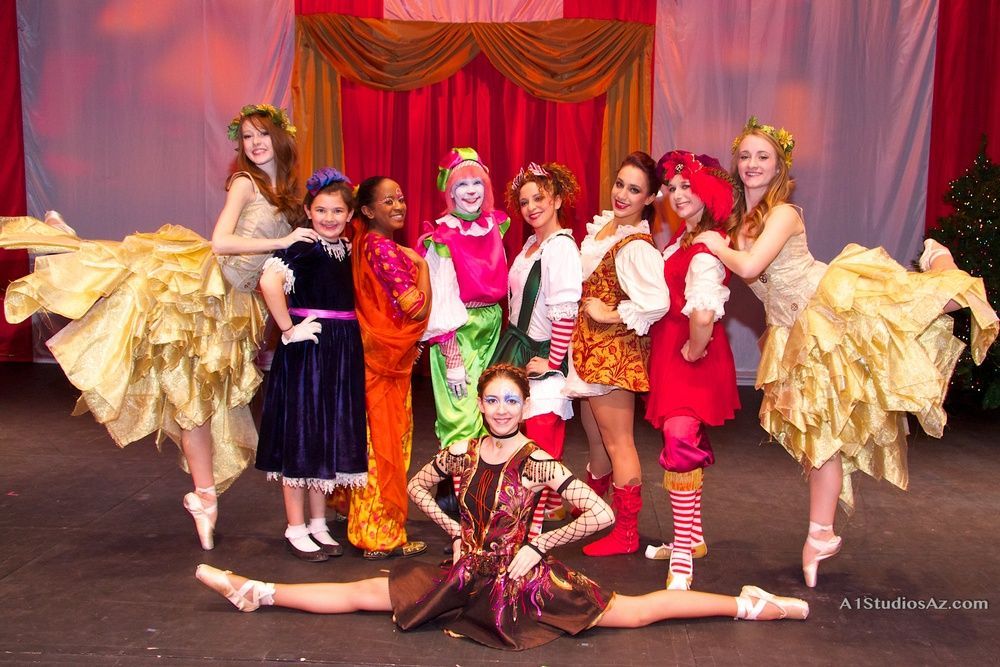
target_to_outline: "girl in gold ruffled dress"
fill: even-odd
[[[68,378],[82,393],[76,413],[90,411],[121,447],[156,432],[158,446],[165,433],[181,447],[183,468],[190,471],[195,488],[183,501],[194,519],[203,549],[213,549],[218,493],[224,491],[253,459],[258,439],[248,405],[262,379],[254,363],[263,332],[264,310],[256,289],[262,265],[272,252],[302,240],[317,241],[317,232],[307,228],[292,229],[288,221],[298,213],[294,128],[283,110],[265,104],[245,106],[229,126],[229,138],[238,142],[236,167],[227,184],[227,197],[210,242],[184,227],[167,224],[155,232],[132,234],[120,242],[82,240],[66,225],[46,225],[32,218],[10,218],[0,221],[0,247],[62,253],[36,259],[35,272],[9,285],[4,309],[9,322],[20,322],[39,310],[57,313],[74,320],[46,343]]]
[[[983,281],[958,270],[947,248],[927,240],[919,273],[906,271],[881,248],[869,249],[850,243],[829,265],[816,261],[808,250],[801,210],[787,203],[795,184],[789,174],[795,140],[786,130],[760,124],[753,116],[733,143],[734,173],[743,184],[743,195],[737,203],[730,236],[734,249],[720,235],[707,233],[697,236],[730,270],[746,279],[765,307],[768,326],[755,385],[765,391],[760,411],[761,424],[807,471],[810,488],[810,522],[801,560],[806,585],[815,587],[818,562],[839,553],[842,539],[832,531],[838,496],[848,511],[854,509],[850,474],[857,469],[905,489],[908,479],[906,455],[907,411],[914,414],[927,434],[940,438],[946,418],[942,405],[952,371],[964,344],[952,335],[952,321],[942,313],[964,307],[972,309],[972,358],[980,364],[998,331],[998,318],[986,299]]]

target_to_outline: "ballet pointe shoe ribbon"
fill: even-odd
[[[810,521],[809,526],[809,533],[806,541],[808,545],[817,551],[809,561],[803,560],[802,568],[805,582],[808,587],[814,588],[817,583],[819,562],[832,557],[839,553],[842,546],[842,538],[835,535],[827,539],[815,538],[814,533],[828,532],[833,530],[833,525],[824,525]]]
[[[196,578],[204,584],[226,598],[242,612],[253,612],[262,605],[266,606],[274,604],[275,584],[248,579],[238,590],[234,588],[228,576],[232,572],[228,570],[223,571],[206,564],[200,564],[196,570]]]
[[[185,495],[183,501],[184,506],[193,518],[199,538],[203,550],[212,550],[214,546],[214,530],[218,514],[218,502],[208,505],[197,493],[203,493],[215,496],[215,486],[206,488],[197,487],[195,492],[190,492]]]
[[[737,605],[737,614],[734,618],[740,620],[805,620],[809,613],[809,606],[807,602],[797,598],[777,596],[755,586],[744,586],[736,599]],[[779,614],[776,619],[760,619],[759,616],[769,603],[778,609]]]

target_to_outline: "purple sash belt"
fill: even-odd
[[[312,316],[318,319],[355,320],[357,319],[355,311],[344,311],[302,308],[288,308],[288,314],[303,317],[307,317]]]

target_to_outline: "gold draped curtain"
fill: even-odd
[[[344,165],[343,152],[340,76],[381,90],[402,91],[426,86],[449,78],[482,51],[500,73],[536,97],[557,102],[577,102],[607,93],[601,141],[600,204],[609,208],[613,168],[632,150],[649,150],[651,117],[651,70],[653,25],[585,19],[564,19],[540,22],[455,24],[368,19],[332,14],[297,15],[296,50],[293,96],[296,120],[301,132],[299,140],[301,178],[304,182],[316,164]],[[317,119],[333,120],[331,130],[317,131]]]

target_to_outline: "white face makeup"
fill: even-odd
[[[483,179],[476,177],[469,177],[460,179],[454,183],[451,194],[454,201],[455,207],[459,212],[470,215],[478,213],[482,206],[485,195],[485,185]]]

